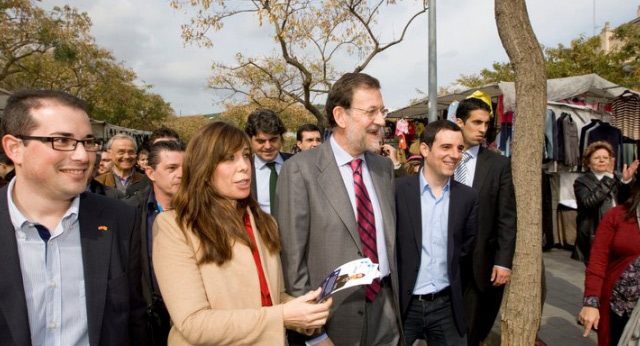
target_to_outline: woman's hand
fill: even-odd
[[[297,328],[306,329],[314,329],[323,326],[327,320],[332,302],[331,298],[322,303],[316,304],[315,301],[322,291],[319,287],[316,291],[311,291],[304,295],[296,298],[284,304],[283,307],[284,323],[286,328],[291,329]]]
[[[628,166],[625,164],[623,167],[623,180],[624,182],[628,182],[632,179],[636,172],[640,163],[640,161],[639,160],[635,160]]]
[[[598,326],[600,318],[599,312],[598,308],[586,306],[584,306],[579,314],[578,320],[583,326],[584,324],[584,329],[583,336],[586,337],[588,336],[593,326],[594,330],[598,330]]]

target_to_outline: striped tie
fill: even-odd
[[[357,217],[358,230],[361,241],[364,256],[370,258],[373,263],[378,263],[375,221],[374,213],[371,201],[362,177],[362,159],[353,159],[350,163],[353,172]],[[380,289],[380,279],[375,279],[372,283],[366,287],[366,297],[368,301],[373,301]]]
[[[467,151],[466,150],[463,154],[462,160],[461,160],[454,173],[454,179],[459,182],[463,184],[468,185],[467,182],[467,167],[466,165],[468,161],[471,157],[471,154]]]

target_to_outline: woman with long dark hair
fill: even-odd
[[[615,207],[605,214],[597,229],[591,252],[590,260],[585,273],[585,287],[583,307],[579,315],[579,321],[585,325],[584,336],[587,336],[592,327],[598,330],[598,346],[616,346],[640,295],[640,229],[638,225],[638,219],[640,215],[640,184],[635,184],[631,198],[623,204]]]
[[[249,139],[242,131],[226,123],[216,122],[206,126],[196,133],[189,143],[186,151],[181,186],[171,203],[176,209],[159,214],[154,225],[153,262],[158,284],[173,323],[168,340],[169,345],[205,344],[210,345],[285,345],[285,327],[298,330],[318,328],[326,322],[331,301],[315,305],[319,290],[295,299],[286,294],[279,257],[280,245],[277,224],[271,216],[263,212],[250,194],[251,184],[251,155]]]

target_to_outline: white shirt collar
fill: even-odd
[[[256,169],[262,169],[268,162],[262,160],[258,155],[254,155],[254,164]],[[276,157],[272,162],[282,165],[284,161],[281,154],[279,152]]]
[[[353,160],[359,158],[366,162],[364,153],[363,153],[356,157],[353,157],[340,146],[335,139],[334,136],[331,136],[329,141],[334,154],[335,159],[338,167],[349,163]]]

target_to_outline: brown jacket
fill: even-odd
[[[116,184],[114,175],[113,171],[109,171],[109,172],[104,173],[96,177],[95,180],[104,185],[108,187],[116,188]],[[146,176],[136,171],[134,171],[132,178],[131,176],[131,180],[128,185],[129,186],[141,180]]]
[[[257,233],[256,241],[266,279],[274,305],[270,307],[262,307],[259,281],[253,256],[249,247],[239,242],[233,245],[233,258],[222,265],[211,263],[199,265],[197,252],[201,245],[197,237],[191,232],[184,233],[175,220],[176,216],[174,210],[159,214],[153,226],[153,263],[160,290],[173,323],[168,340],[168,345],[185,345],[200,344],[223,345],[285,345],[285,335],[283,309],[281,304],[292,299],[285,291],[279,254],[268,252]],[[255,223],[251,215],[252,228],[256,230]]]

